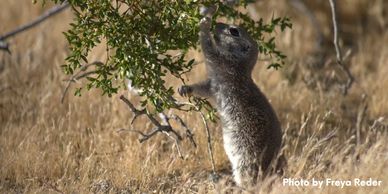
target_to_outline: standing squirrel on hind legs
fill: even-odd
[[[273,109],[268,100],[255,84],[251,76],[252,71],[257,60],[258,54],[258,45],[243,28],[237,26],[220,23],[216,24],[212,35],[211,28],[211,18],[215,11],[215,8],[206,8],[207,13],[203,13],[204,17],[200,22],[200,43],[205,59],[208,74],[208,78],[204,81],[196,84],[182,86],[177,90],[181,96],[186,96],[195,95],[203,97],[212,97],[216,99],[217,108],[220,113],[223,129],[223,134],[224,148],[232,166],[234,179],[238,186],[246,186],[255,184],[260,170],[265,175],[269,171],[271,162],[275,159],[280,149],[282,140],[282,134],[280,124],[276,114]],[[285,163],[284,158],[280,158],[279,163]]]

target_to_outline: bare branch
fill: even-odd
[[[130,130],[133,131],[141,135],[142,136],[139,140],[140,143],[142,143],[155,135],[156,133],[161,132],[163,131],[159,128],[154,128],[150,133],[146,134],[142,133],[141,131],[135,130]]]
[[[77,81],[90,75],[92,75],[98,72],[96,71],[91,71],[87,72],[84,72],[86,73],[76,76],[78,77],[73,77],[70,79],[65,79],[64,81],[76,82]]]
[[[334,1],[335,0],[329,0],[331,8],[332,16],[333,27],[334,33],[334,43],[333,41],[336,51],[337,62],[338,61],[342,61],[342,56],[340,48],[339,49],[338,30],[337,18],[336,11],[336,5]]]
[[[189,129],[184,121],[178,116],[174,114],[173,114],[169,117],[172,119],[176,120],[186,131],[186,135],[195,148],[197,147],[197,145],[194,139],[194,136],[190,129]]]
[[[96,73],[96,71],[91,71],[81,74],[81,73],[86,71],[90,66],[99,66],[103,65],[103,63],[99,61],[95,61],[95,62],[89,64],[83,65],[80,69],[80,71],[78,72],[69,79],[68,80],[64,80],[68,82],[65,88],[61,98],[61,103],[63,103],[66,95],[71,84],[72,83],[78,80],[88,76]]]
[[[31,28],[35,26],[52,16],[58,13],[59,13],[69,7],[68,1],[62,4],[63,5],[56,6],[50,9],[34,20],[29,23],[23,25],[9,32],[4,34],[5,35],[0,36],[0,41],[3,41],[10,37],[15,36],[15,35]]]
[[[343,95],[347,95],[348,91],[352,85],[354,81],[354,78],[351,73],[349,69],[341,62],[336,61],[338,62],[337,63],[343,72],[347,75],[348,79],[344,86],[343,87]]]
[[[193,137],[194,135],[184,122],[179,116],[172,114],[168,116],[163,112],[159,114],[162,124],[151,114],[145,109],[140,110],[136,109],[134,105],[126,98],[121,94],[120,98],[130,109],[134,114],[131,123],[132,125],[137,118],[142,115],[146,115],[151,122],[155,126],[150,133],[144,133],[138,130],[132,129],[127,130],[136,133],[140,135],[139,142],[142,143],[154,136],[160,132],[164,134],[173,140],[180,158],[183,159],[183,156],[180,148],[179,143],[183,138],[178,132],[173,129],[169,121],[171,119],[175,120],[186,130],[186,134],[195,148],[197,145]],[[183,109],[184,106],[189,106],[193,108],[200,113],[204,123],[207,135],[208,149],[211,161],[213,172],[215,175],[215,165],[213,157],[213,153],[211,144],[211,140],[210,131],[208,127],[206,119],[204,115],[197,106],[189,102],[180,102],[175,99],[172,96],[171,99],[175,104],[175,108],[182,111],[188,111],[192,109]],[[103,65],[102,62],[97,61],[90,64],[84,65],[79,72],[67,80],[68,82],[61,100],[63,102],[64,97],[72,83],[87,76],[95,73],[97,71],[91,71],[81,74],[81,72],[85,72],[90,66],[95,65]],[[117,131],[123,131],[127,129],[120,129]],[[171,133],[175,135],[173,137]]]
[[[334,0],[329,0],[331,8],[332,16],[333,27],[334,33],[334,40],[333,42],[335,47],[336,53],[337,63],[343,72],[347,75],[348,79],[346,83],[343,87],[343,94],[346,95],[354,80],[354,78],[351,73],[349,69],[343,64],[343,61],[341,51],[339,46],[338,33],[338,28],[336,10],[336,5]]]
[[[131,125],[137,117],[141,115],[146,115],[151,122],[155,127],[150,133],[146,134],[143,133],[137,130],[129,130],[139,134],[142,136],[139,140],[141,143],[149,139],[155,135],[159,132],[163,133],[164,134],[173,140],[177,149],[180,158],[183,159],[183,156],[180,148],[179,143],[182,139],[181,135],[174,130],[171,125],[169,121],[170,118],[166,115],[164,113],[160,113],[159,116],[162,120],[163,124],[162,124],[151,114],[145,109],[141,110],[136,109],[134,105],[126,98],[122,95],[121,94],[120,98],[123,102],[127,104],[131,111],[135,114],[133,119],[132,120]],[[173,137],[171,133],[175,135]]]
[[[170,131],[171,129],[170,133],[171,132],[179,139],[177,140],[181,140],[183,139],[174,129],[173,131],[171,125],[169,121],[171,117],[168,117],[165,113],[161,112],[160,114],[159,112],[159,116],[163,122],[163,125],[160,127],[167,126]],[[165,129],[164,131],[166,131]]]
[[[179,144],[180,139],[179,138],[175,138],[172,136],[171,135],[171,134],[166,131],[162,131],[163,133],[173,140],[174,140],[175,145],[177,149],[179,157],[182,159],[184,159],[184,158],[181,151]],[[175,132],[176,133],[173,129],[172,132]]]
[[[134,114],[134,116],[131,122],[132,125],[133,123],[138,116],[145,114],[147,114],[145,109],[141,110],[136,109],[132,103],[126,98],[122,95],[121,94],[120,98],[123,102],[127,104],[127,105]]]
[[[9,44],[8,43],[1,40],[0,41],[0,50],[3,50],[9,53],[10,55],[11,53],[11,51],[9,49]]]
[[[179,108],[177,109],[186,111],[186,110],[181,108],[184,106],[189,106],[193,108],[194,108],[195,111],[199,112],[200,115],[204,124],[205,130],[206,130],[207,140],[208,152],[210,159],[212,167],[213,175],[216,176],[217,176],[215,168],[215,164],[213,155],[213,151],[211,141],[211,136],[207,121],[204,114],[200,111],[198,106],[189,102],[181,102],[175,101],[175,103]]]

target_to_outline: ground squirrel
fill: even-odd
[[[181,96],[195,95],[205,97],[214,97],[216,101],[218,110],[220,114],[223,127],[223,134],[224,148],[232,165],[234,179],[238,186],[242,186],[255,183],[257,179],[259,170],[262,169],[265,175],[272,160],[280,149],[282,136],[279,122],[275,112],[267,99],[255,84],[251,76],[252,71],[258,56],[258,48],[257,44],[244,29],[237,26],[229,25],[222,23],[216,23],[212,36],[211,29],[211,16],[205,16],[200,23],[200,43],[205,57],[208,74],[207,80],[197,84],[181,86],[178,90]]]

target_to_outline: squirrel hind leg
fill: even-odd
[[[243,187],[252,186],[256,184],[258,178],[259,172],[259,168],[257,164],[249,164],[247,165],[242,165],[233,170],[233,176],[235,181],[238,186]]]

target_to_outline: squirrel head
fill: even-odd
[[[217,23],[214,30],[213,34],[219,57],[223,58],[224,64],[235,66],[236,70],[244,72],[250,75],[255,64],[257,60],[258,54],[258,46],[256,41],[252,39],[250,35],[242,28],[237,26],[221,23]]]

